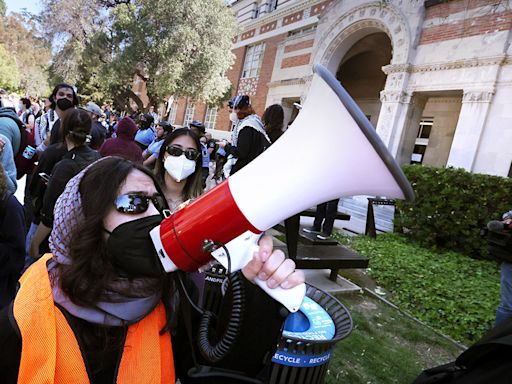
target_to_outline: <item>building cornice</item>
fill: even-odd
[[[512,58],[505,55],[498,56],[460,60],[448,62],[442,62],[417,65],[406,64],[388,65],[382,67],[383,72],[387,75],[394,73],[401,73],[405,72],[410,73],[431,72],[438,71],[468,68],[486,66],[494,66],[499,65],[512,64]]]
[[[280,20],[289,13],[293,13],[313,7],[314,5],[322,2],[324,0],[318,0],[314,1],[308,0],[305,0],[289,6],[282,9],[278,9],[264,16],[258,18],[251,21],[240,24],[240,28],[244,31],[249,30],[260,27],[271,22]]]
[[[309,83],[312,79],[313,75],[311,75],[300,78],[297,78],[280,80],[272,82],[271,82],[267,84],[268,88],[272,88],[284,86],[303,85]]]

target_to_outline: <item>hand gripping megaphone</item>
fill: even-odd
[[[294,122],[278,141],[253,161],[222,183],[162,221],[161,225],[151,231],[151,236],[165,270],[169,272],[175,270],[194,271],[206,264],[215,257],[227,268],[226,256],[220,250],[214,252],[204,244],[214,243],[229,244],[232,271],[242,268],[251,260],[254,249],[247,247],[245,252],[231,252],[237,245],[255,241],[256,235],[270,228],[289,217],[318,204],[344,196],[369,195],[412,200],[414,193],[408,181],[366,117],[334,76],[321,65],[315,65],[313,78],[307,98]],[[297,311],[305,295],[305,284],[286,290],[280,288],[269,289],[264,281],[255,280],[258,285],[292,312]]]

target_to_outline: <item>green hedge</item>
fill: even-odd
[[[404,172],[411,183],[416,195],[416,200],[412,203],[397,202],[398,213],[395,218],[395,228],[403,229],[406,234],[422,244],[436,248],[454,250],[475,257],[483,257],[487,255],[486,242],[479,237],[479,231],[489,220],[500,219],[503,213],[512,209],[512,180],[507,178],[480,174],[469,173],[462,169],[446,168],[437,168],[414,165],[409,165],[402,167]]]

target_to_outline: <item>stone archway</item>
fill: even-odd
[[[398,154],[411,98],[406,91],[409,79],[409,61],[411,53],[411,35],[406,18],[399,9],[390,4],[382,2],[369,2],[353,8],[348,8],[344,2],[339,2],[327,11],[318,24],[318,44],[313,54],[313,62],[321,64],[334,74],[347,53],[355,43],[368,36],[377,33],[386,33],[391,41],[392,49],[391,62],[382,69],[387,76],[385,86],[380,95],[382,106],[378,119],[377,131],[383,141],[394,156]]]
[[[399,9],[381,2],[372,2],[347,10],[343,2],[338,2],[320,21],[318,27],[319,35],[318,44],[313,55],[313,62],[322,64],[334,73],[343,57],[353,44],[367,35],[378,32],[385,32],[390,38],[393,48],[393,53],[391,64],[395,65],[408,63],[410,51],[410,36],[409,27]]]

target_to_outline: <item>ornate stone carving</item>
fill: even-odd
[[[325,28],[325,32],[317,41],[321,42],[315,51],[313,62],[317,62],[327,65],[344,40],[353,33],[359,30],[370,27],[378,28],[388,34],[392,42],[393,48],[393,53],[392,64],[403,64],[408,60],[411,40],[409,27],[405,18],[399,9],[388,3],[377,2],[365,4],[354,8],[345,13],[343,9],[345,2],[338,2],[329,14],[335,14],[339,16],[336,20],[328,16],[320,20],[319,31],[322,24]]]
[[[387,75],[389,75],[395,73],[404,73],[402,72],[410,73],[411,71],[411,65],[409,64],[391,64],[382,67],[382,71]]]
[[[311,74],[310,76],[306,76],[301,78],[287,79],[275,81],[267,84],[268,87],[271,88],[283,86],[298,85],[308,84],[312,80],[313,76]]]
[[[253,77],[249,78],[241,78],[239,83],[239,87],[238,94],[245,94],[251,96],[255,96],[256,94],[259,77]]]
[[[380,92],[380,101],[383,103],[400,103],[407,104],[411,102],[411,95],[405,91],[397,90],[389,91],[391,90],[384,90]]]
[[[495,92],[494,90],[465,90],[463,96],[462,102],[465,103],[490,103],[493,96]]]
[[[427,72],[447,70],[456,69],[476,67],[482,66],[503,65],[507,63],[507,57],[503,55],[499,56],[482,58],[475,58],[464,60],[460,60],[448,62],[425,64],[421,65],[417,65],[411,66],[410,72]]]

